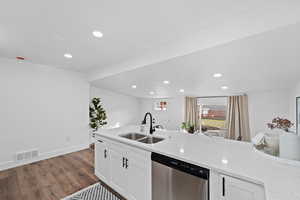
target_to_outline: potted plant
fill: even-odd
[[[103,107],[102,107],[100,98],[93,98],[91,101],[89,108],[89,113],[90,121],[89,125],[93,132],[97,131],[99,128],[107,124],[106,118],[107,119],[106,113]]]
[[[272,122],[267,124],[268,128],[272,129],[270,130],[276,129],[280,129],[286,132],[289,132],[289,129],[293,127],[294,125],[290,120],[278,117],[277,117],[273,119]]]
[[[279,152],[278,152],[280,157],[286,159],[295,160],[299,160],[300,162],[300,137],[288,130],[294,126],[294,124],[290,120],[277,117],[271,121],[273,122],[268,124],[268,127],[273,130],[273,129],[277,129],[282,131],[283,132],[278,134],[278,142],[279,142],[278,146]]]
[[[192,124],[188,122],[183,122],[181,126],[181,130],[182,129],[188,132],[189,133],[193,134],[195,131],[195,125]]]
[[[90,121],[89,125],[92,131],[92,137],[94,137],[94,132],[98,130],[101,127],[107,124],[106,119],[107,119],[105,110],[102,107],[100,98],[93,98],[90,103],[89,108],[89,115]],[[93,150],[94,150],[94,143],[90,144],[90,149]]]
[[[280,141],[279,138],[286,133],[288,133],[290,128],[292,128],[294,124],[290,121],[290,120],[278,117],[277,117],[273,119],[272,122],[267,124],[267,127],[272,130],[272,133],[266,133],[265,136],[266,149],[268,153],[274,155],[274,156],[278,156],[279,154],[279,146]]]

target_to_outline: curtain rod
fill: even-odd
[[[230,97],[228,96],[200,96],[198,97],[195,98],[221,98]]]
[[[223,98],[233,96],[239,96],[248,95],[246,93],[242,93],[240,94],[230,95],[224,96],[226,95],[222,96],[201,96],[195,98]]]

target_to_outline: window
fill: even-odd
[[[199,115],[200,123],[202,132],[215,133],[212,135],[220,136],[224,136],[224,135],[226,131],[226,126],[227,104],[227,97],[200,97],[199,99],[198,97]]]

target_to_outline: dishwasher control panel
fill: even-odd
[[[209,169],[204,168],[199,166],[182,161],[163,155],[155,153],[152,153],[151,157],[152,161],[154,161],[170,167],[198,177],[208,180],[209,178]]]

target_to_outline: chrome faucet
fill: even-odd
[[[150,118],[150,134],[152,135],[155,130],[155,128],[154,130],[152,123],[153,125],[153,121],[152,114],[149,112],[147,112],[144,117],[144,121],[143,119],[142,124],[145,125],[146,123],[147,117],[149,114]]]

